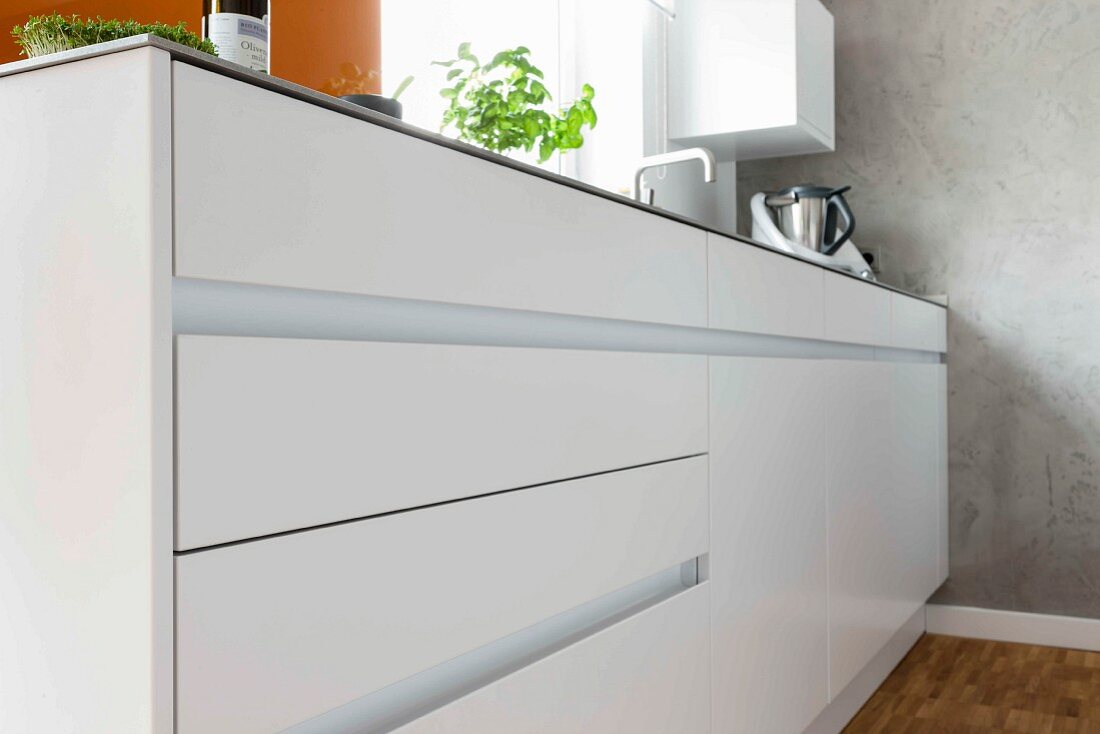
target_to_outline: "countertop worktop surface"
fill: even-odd
[[[736,233],[721,230],[669,211],[637,202],[630,198],[467,144],[279,78],[257,72],[155,36],[141,35],[40,57],[0,65],[0,77],[112,53],[151,46],[169,52],[173,58],[275,91],[374,124],[535,176],[659,216],[726,237],[744,244],[766,250],[778,256],[791,258],[867,284],[916,298],[943,307],[943,303],[929,297],[915,294],[885,283],[864,280],[846,271],[817,264],[780,251]]]

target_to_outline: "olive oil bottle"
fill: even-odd
[[[266,74],[269,70],[269,9],[268,0],[204,0],[203,23],[203,34],[216,45],[219,57]]]

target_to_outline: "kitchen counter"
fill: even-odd
[[[734,232],[724,231],[666,210],[643,204],[632,199],[447,137],[279,78],[257,72],[155,36],[142,35],[41,57],[0,65],[0,77],[25,71],[148,46],[168,51],[174,59],[258,86],[383,127],[541,178],[671,220],[731,239],[781,257],[807,262],[793,255],[779,251]],[[910,296],[943,307],[942,303],[934,299],[909,292],[886,283],[867,281],[841,269],[808,263],[813,266],[871,286]]]

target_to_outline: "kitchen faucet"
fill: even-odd
[[[699,160],[704,164],[704,181],[708,183],[716,181],[716,160],[714,155],[708,148],[696,147],[651,156],[643,157],[635,171],[632,196],[636,201],[652,205],[654,193],[652,188],[643,189],[642,182],[643,173],[648,169],[676,163]]]

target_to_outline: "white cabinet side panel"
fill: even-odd
[[[949,539],[949,458],[947,365],[940,365],[938,369],[937,391],[936,400],[938,411],[938,491],[937,496],[938,538],[937,586],[948,579],[950,566]]]
[[[808,125],[820,135],[831,151],[835,145],[835,37],[833,16],[820,0],[796,0],[798,114],[800,125]]]
[[[7,184],[0,196],[0,677],[0,732],[170,732],[172,728],[172,496],[170,267],[171,261],[169,58],[165,52],[146,48],[0,77],[0,154]]]
[[[940,352],[946,352],[946,309],[915,298],[892,292],[892,329],[891,342],[894,347]]]

